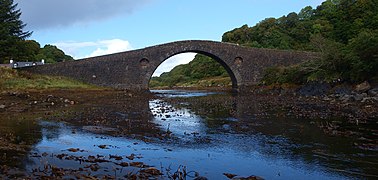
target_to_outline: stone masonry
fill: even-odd
[[[263,70],[268,67],[290,65],[313,59],[320,56],[316,53],[310,52],[292,51],[243,47],[236,44],[211,41],[195,40],[189,40],[185,41],[180,41],[149,47],[142,49],[82,59],[74,61],[24,68],[22,69],[34,73],[59,76],[64,76],[92,84],[108,87],[131,90],[148,90],[149,81],[156,68],[164,61],[173,56],[181,53],[192,52],[206,55],[214,59],[222,65],[228,72],[232,80],[233,88],[240,89],[257,84],[262,77]]]

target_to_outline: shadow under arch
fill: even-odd
[[[232,89],[233,91],[237,91],[238,87],[238,82],[236,77],[235,74],[227,63],[219,57],[218,56],[208,52],[199,50],[184,50],[186,51],[181,51],[173,53],[170,55],[166,57],[155,67],[153,69],[152,73],[148,73],[148,82],[150,82],[151,79],[153,74],[160,65],[170,58],[177,55],[185,53],[195,53],[207,56],[211,58],[221,65],[226,71],[228,74],[231,80],[232,85]],[[236,57],[235,60],[235,64],[237,59],[243,59],[240,57]],[[148,84],[148,89],[149,87],[149,83]]]

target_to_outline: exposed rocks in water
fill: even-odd
[[[332,101],[336,103],[335,101],[340,99],[341,103],[356,102],[363,102],[361,103],[370,102],[378,102],[378,87],[372,89],[369,83],[365,81],[364,83],[358,84],[354,90],[351,86],[343,85],[338,85],[334,87],[327,83],[311,83],[300,87],[297,91],[297,95],[309,97],[313,96],[320,97],[318,96],[324,97],[323,100],[328,101]]]
[[[299,88],[297,92],[298,92],[299,95],[304,96],[317,96],[326,94],[331,88],[331,86],[327,83],[312,83],[305,85]]]
[[[214,99],[203,97],[180,101],[180,98],[166,100],[177,107],[184,106],[189,107],[199,115],[203,114],[224,113],[226,117],[247,117],[253,120],[269,116],[282,117],[294,117],[305,120],[323,130],[325,134],[333,136],[355,136],[358,141],[352,143],[356,148],[378,151],[377,136],[375,131],[361,137],[362,131],[369,131],[368,125],[377,123],[378,111],[378,88],[371,85],[362,87],[358,90],[347,86],[317,85],[313,84],[308,87],[302,87],[298,89],[282,88],[256,90],[252,93],[221,97]],[[108,134],[116,136],[126,136],[141,139],[147,142],[157,139],[161,140],[174,139],[174,135],[168,130],[163,132],[154,124],[145,120],[155,116],[160,116],[167,121],[181,115],[171,115],[166,113],[174,111],[174,107],[161,104],[156,112],[150,112],[148,101],[153,95],[140,95],[116,91],[110,92],[84,92],[54,91],[49,93],[31,92],[14,92],[1,94],[0,115],[8,118],[32,115],[34,119],[51,119],[61,121],[80,126],[84,130],[100,134]],[[129,162],[139,157],[134,154],[121,156],[109,154],[109,158],[92,156],[78,157],[66,154],[84,151],[77,148],[71,148],[60,154],[39,154],[35,156],[53,156],[57,159],[91,163],[84,168],[75,170],[56,167],[45,167],[47,169],[35,170],[34,178],[50,177],[46,174],[51,174],[61,178],[64,174],[72,173],[77,178],[96,178],[89,175],[89,171],[101,171],[101,163],[108,163],[112,159],[117,168],[128,167],[140,168],[141,176],[132,173],[124,178],[131,178],[154,177],[162,172],[141,162]],[[22,139],[1,129],[0,134],[0,150],[18,151],[21,155],[27,153],[33,143]],[[238,131],[239,132],[249,131],[253,127],[263,126],[258,122],[252,121],[234,122],[222,125],[219,128],[226,132]],[[20,172],[17,168],[0,165],[0,172],[5,173],[1,178],[24,177],[24,172]],[[11,161],[19,162],[19,159],[11,157],[0,157],[0,162]],[[205,137],[199,137],[194,139],[200,143],[211,141]],[[106,150],[111,145],[98,145],[94,147]],[[171,177],[177,177],[184,171],[181,169],[171,175]],[[343,117],[343,120],[328,120],[333,117]],[[196,138],[200,134],[193,132],[187,133]],[[357,130],[348,128],[353,126],[358,126]],[[243,178],[255,179],[258,177],[252,176]],[[185,104],[181,102],[188,102],[191,104]],[[34,125],[35,121],[29,124]],[[210,123],[212,119],[207,119]],[[234,179],[239,177],[234,175]]]

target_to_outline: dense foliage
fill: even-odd
[[[358,82],[366,80],[377,81],[378,74],[378,4],[377,0],[327,0],[315,9],[309,6],[302,9],[298,14],[293,12],[279,18],[268,18],[251,27],[245,25],[224,34],[221,41],[236,43],[246,46],[262,48],[269,48],[316,51],[320,52],[324,55],[320,60],[306,63],[292,67],[278,67],[268,69],[264,79],[264,83],[305,83],[311,81],[323,81],[327,82],[338,81]]]
[[[197,54],[194,59],[194,60],[187,64],[177,66],[169,72],[164,73],[159,76],[161,77],[154,77],[151,79],[150,86],[153,87],[160,87],[167,86],[171,87],[176,86],[189,86],[200,83],[202,83],[198,81],[211,78],[211,80],[205,81],[203,86],[225,86],[229,85],[230,81],[228,74],[224,68],[217,62],[211,58],[205,55]]]
[[[46,62],[51,63],[69,60],[73,60],[72,56],[65,55],[63,51],[52,45],[47,45],[41,48],[39,43],[33,40],[26,40],[26,38],[31,37],[32,32],[22,30],[26,25],[20,19],[21,13],[20,9],[17,9],[17,4],[14,4],[13,0],[0,0],[0,63],[9,63],[9,60],[12,59],[16,61],[41,61],[43,58]]]
[[[51,63],[68,61],[75,60],[70,56],[65,54],[63,51],[56,47],[57,46],[47,44],[47,45],[40,49],[39,53],[38,53],[34,56],[34,60],[38,61],[39,60],[43,59],[46,60],[47,63]]]
[[[326,0],[315,9],[309,6],[304,8],[298,13],[293,12],[279,18],[268,18],[251,27],[244,25],[231,31],[224,33],[221,41],[235,43],[244,46],[260,48],[270,48],[294,50],[316,51],[322,53],[322,57],[318,60],[304,63],[299,65],[288,67],[275,67],[267,69],[262,84],[289,83],[301,84],[314,81],[319,82],[349,82],[356,83],[367,80],[377,82],[378,80],[378,4],[377,0]],[[160,78],[155,78],[152,80],[158,80],[159,85],[174,85],[180,82],[197,81],[204,77],[208,78],[211,71],[218,72],[224,69],[217,62],[203,59],[204,57],[200,56],[195,58],[194,62],[204,61],[198,67],[181,65],[173,70],[174,72],[164,74]],[[221,68],[219,69],[213,69],[203,68],[207,66]]]

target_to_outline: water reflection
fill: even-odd
[[[173,144],[147,143],[139,140],[119,138],[108,136],[102,136],[75,129],[76,133],[72,134],[73,127],[66,126],[62,124],[55,125],[65,129],[58,137],[51,138],[43,137],[42,141],[36,145],[32,154],[37,155],[30,159],[34,162],[26,167],[32,171],[48,164],[51,166],[73,169],[83,169],[88,171],[93,163],[86,163],[90,156],[103,157],[104,163],[98,163],[98,170],[88,174],[100,176],[112,172],[117,173],[120,177],[125,175],[130,171],[136,172],[135,168],[131,167],[122,169],[116,165],[125,162],[134,162],[125,158],[133,154],[141,158],[134,160],[158,167],[162,166],[165,169],[169,168],[173,170],[184,164],[189,170],[198,172],[211,179],[226,179],[221,173],[230,172],[247,176],[253,174],[257,174],[269,179],[275,178],[284,179],[295,179],[299,177],[310,177],[322,179],[327,178],[342,178],[339,175],[326,173],[321,166],[314,164],[309,166],[299,160],[293,161],[289,161],[283,158],[271,157],[260,153],[259,149],[268,147],[261,146],[259,137],[255,136],[250,137],[241,135],[215,137],[214,141],[206,146],[199,146],[195,144],[180,146]],[[111,155],[116,156],[122,156],[122,160],[110,159]],[[106,145],[107,148],[102,149],[100,145]],[[69,151],[78,148],[77,152]],[[52,129],[43,131],[51,131]]]
[[[213,146],[227,146],[238,152],[249,153],[258,152],[260,156],[273,159],[271,161],[282,160],[292,166],[296,164],[296,168],[303,169],[312,170],[316,167],[317,171],[332,172],[336,174],[341,174],[349,176],[369,175],[374,178],[377,169],[376,152],[357,148],[353,144],[352,138],[342,137],[334,137],[324,134],[315,124],[314,120],[300,119],[280,114],[288,112],[277,109],[269,109],[263,106],[264,103],[257,100],[253,97],[233,96],[221,94],[215,94],[203,96],[194,95],[191,99],[187,98],[191,94],[190,92],[183,98],[178,97],[165,99],[168,103],[167,106],[183,110],[189,109],[198,124],[197,127],[202,137],[206,137],[206,141],[200,142],[207,142]],[[161,119],[157,118],[157,121],[161,123]],[[332,119],[327,119],[327,121],[335,121]]]
[[[191,112],[189,109],[183,108],[176,108],[161,100],[157,99],[150,101],[150,109],[154,116],[154,120],[153,123],[157,124],[161,129],[161,130],[167,132],[165,133],[172,134],[176,137],[183,138],[194,136],[201,134],[205,134],[207,128],[200,117]]]
[[[21,116],[17,114],[10,116],[3,116],[0,112],[0,166],[3,165],[22,167],[20,163],[27,154],[34,144],[38,143],[40,141],[42,134],[40,130],[41,128],[39,125],[28,119],[32,118],[36,118],[35,117],[26,112]]]
[[[265,107],[253,97],[232,96],[225,93],[218,93],[174,91],[158,91],[159,97],[140,99],[124,99],[119,96],[111,97],[111,103],[100,102],[96,104],[91,104],[87,109],[63,120],[69,124],[52,121],[41,121],[34,126],[41,128],[39,138],[30,153],[26,169],[30,174],[46,167],[63,167],[72,174],[79,173],[84,173],[101,177],[108,175],[120,177],[125,177],[131,172],[139,172],[146,166],[131,166],[131,163],[141,162],[145,165],[153,166],[163,172],[162,179],[168,178],[168,174],[174,172],[182,165],[190,171],[194,171],[210,179],[227,179],[222,173],[231,173],[243,176],[257,175],[267,179],[343,179],[369,177],[365,175],[374,177],[377,170],[377,155],[375,151],[357,149],[352,145],[353,139],[344,137],[331,137],[325,134],[310,121],[279,115],[285,111]],[[67,179],[75,176],[66,175]]]

